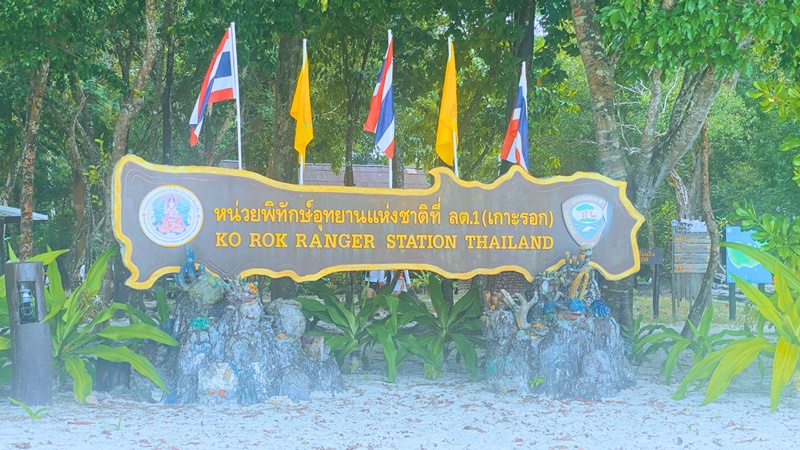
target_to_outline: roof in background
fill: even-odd
[[[20,218],[21,212],[19,208],[4,206],[0,205],[0,218]],[[48,216],[43,214],[33,212],[33,220],[41,221],[48,220]]]
[[[353,165],[353,174],[356,187],[377,188],[389,188],[389,166],[373,165]],[[330,164],[306,164],[303,176],[305,186],[307,185],[344,186],[344,169],[338,174],[332,171]],[[415,168],[405,167],[404,189],[424,189],[430,186],[424,172]]]

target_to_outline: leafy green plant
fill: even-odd
[[[428,292],[430,287],[430,281],[432,277],[431,272],[425,271],[418,271],[415,273],[416,277],[412,278],[411,283],[413,288],[415,292],[420,293]]]
[[[777,409],[784,388],[798,368],[798,361],[800,354],[800,295],[792,297],[800,292],[800,277],[790,268],[774,256],[763,251],[743,244],[733,243],[723,243],[726,247],[740,251],[759,262],[766,268],[770,269],[775,278],[775,294],[770,298],[753,286],[740,278],[734,276],[737,286],[754,303],[765,320],[773,325],[778,336],[777,343],[770,342],[761,335],[732,342],[725,347],[709,354],[695,365],[686,376],[672,398],[677,400],[684,398],[689,386],[698,381],[708,379],[708,385],[703,402],[704,405],[716,400],[727,388],[733,377],[743,371],[760,355],[772,356],[773,360],[770,399],[770,407],[773,412]]]
[[[149,361],[129,348],[146,339],[173,346],[179,345],[176,340],[157,328],[157,324],[144,312],[126,304],[113,303],[96,311],[95,299],[100,289],[108,262],[119,250],[115,245],[101,254],[87,273],[86,280],[67,297],[62,286],[61,277],[56,264],[47,264],[47,274],[50,280],[46,295],[49,312],[44,321],[50,322],[53,356],[73,380],[73,392],[77,401],[83,403],[92,390],[92,377],[86,363],[91,365],[99,358],[114,362],[127,362],[134,369],[168,393],[168,388],[159,374]],[[104,326],[118,311],[125,311],[130,319],[130,324],[123,326]]]
[[[117,431],[121,430],[122,418],[121,416],[120,416],[117,423],[112,423],[101,426],[101,428],[113,428],[117,430]]]
[[[690,339],[682,336],[679,332],[672,328],[659,324],[653,324],[641,327],[639,331],[639,338],[633,348],[633,358],[642,358],[662,350],[668,355],[662,366],[666,384],[671,384],[671,379],[674,369],[679,363],[679,357],[686,350],[692,351],[692,360],[696,362],[702,359],[715,350],[732,342],[734,337],[750,335],[748,330],[724,330],[710,335],[711,324],[713,316],[713,302],[706,309],[701,319],[699,326],[695,327],[691,322],[687,322],[694,333],[694,338]]]
[[[413,335],[401,332],[404,327],[415,321],[422,313],[419,308],[406,308],[401,315],[399,306],[401,299],[407,304],[418,304],[408,293],[402,292],[399,297],[385,294],[380,294],[373,298],[377,304],[387,309],[388,316],[367,326],[367,332],[375,340],[369,343],[380,342],[386,364],[386,373],[387,381],[394,382],[399,368],[412,353],[419,356],[426,361],[434,359],[424,344]]]
[[[531,389],[533,389],[539,386],[544,383],[544,379],[541,375],[537,375],[528,380],[528,384]]]
[[[17,405],[23,408],[29,416],[32,423],[37,421],[41,419],[41,413],[53,409],[50,407],[43,407],[36,410],[35,411],[30,407],[22,402],[15,399],[11,397],[7,397],[8,400]]]
[[[427,325],[433,329],[433,335],[420,338],[419,342],[425,345],[430,355],[430,360],[425,360],[425,377],[431,379],[436,379],[441,374],[443,363],[451,351],[451,346],[455,347],[457,354],[461,356],[471,373],[473,381],[477,381],[477,358],[476,347],[484,345],[484,341],[480,338],[481,330],[480,317],[483,310],[483,305],[477,290],[471,289],[451,307],[444,299],[441,282],[438,277],[432,276],[429,281],[430,287],[431,304],[434,311],[430,312],[425,305],[418,301],[404,301],[403,312],[407,313],[413,310],[415,320],[422,325]]]
[[[760,248],[778,258],[796,271],[800,270],[800,216],[793,219],[780,215],[764,214],[758,215],[753,204],[745,202],[741,204],[734,202],[735,212],[729,218],[740,222],[742,230],[753,231],[752,238],[760,244]]]
[[[347,356],[364,346],[371,339],[366,329],[372,318],[377,308],[377,304],[371,298],[364,302],[356,314],[341,302],[330,287],[320,281],[306,284],[307,289],[322,299],[323,304],[314,299],[300,297],[295,299],[301,304],[303,311],[306,316],[335,326],[339,329],[339,333],[317,331],[310,333],[323,336],[327,345],[331,350],[339,366],[342,367]]]

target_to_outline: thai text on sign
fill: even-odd
[[[448,277],[463,279],[479,274],[494,274],[504,271],[517,271],[530,280],[537,272],[554,269],[563,264],[564,251],[576,252],[581,244],[595,247],[592,264],[608,278],[618,279],[638,271],[640,258],[635,236],[644,219],[624,196],[625,184],[593,173],[537,180],[517,167],[491,184],[457,180],[447,168],[430,171],[435,183],[429,189],[407,190],[295,185],[277,182],[251,172],[207,167],[178,167],[150,164],[135,156],[125,156],[115,168],[113,205],[115,234],[123,248],[125,264],[133,273],[126,284],[146,289],[161,275],[177,272],[184,259],[186,245],[194,249],[195,261],[223,278],[259,274],[308,282],[336,271],[367,270],[384,268],[430,270]]]

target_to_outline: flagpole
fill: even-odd
[[[232,50],[235,88],[236,106],[237,139],[238,157],[238,166],[239,170],[243,170],[242,161],[241,129],[240,98],[238,72],[238,62],[236,41],[235,32],[235,22],[231,22],[231,28]]]
[[[303,176],[304,174],[305,152],[299,154],[299,158],[298,179],[299,185],[304,185],[304,180]],[[303,39],[302,61],[301,68],[301,72],[304,67],[306,63],[307,59],[307,39]]]
[[[389,158],[389,188],[392,188],[393,186],[392,168],[393,158]],[[392,32],[390,28],[388,31],[387,46],[392,43],[391,42],[392,38]],[[385,70],[388,70],[388,66],[387,69]]]

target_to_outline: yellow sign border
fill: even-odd
[[[615,180],[596,173],[578,172],[568,176],[556,176],[545,179],[537,179],[516,165],[492,183],[486,184],[475,181],[464,181],[456,178],[450,169],[439,167],[428,171],[435,181],[430,188],[423,189],[356,188],[344,186],[310,186],[290,184],[273,180],[254,172],[203,166],[163,166],[150,163],[135,155],[125,155],[116,165],[112,182],[113,196],[113,230],[121,245],[123,260],[131,275],[125,284],[136,289],[149,289],[161,276],[180,271],[180,266],[169,266],[156,270],[148,279],[137,281],[141,272],[132,260],[133,246],[131,240],[123,234],[121,227],[121,175],[125,164],[135,164],[152,171],[164,173],[207,173],[246,178],[272,187],[289,191],[311,193],[317,192],[344,193],[389,194],[397,196],[423,196],[438,191],[442,176],[450,176],[460,187],[492,190],[518,174],[534,184],[543,185],[574,181],[580,179],[593,179],[617,188],[620,201],[631,216],[636,220],[630,235],[632,246],[634,266],[630,269],[618,274],[609,273],[594,262],[589,263],[607,279],[618,280],[638,272],[640,268],[639,251],[636,234],[646,219],[634,207],[625,194],[627,182]],[[292,270],[274,271],[268,269],[256,268],[243,271],[239,276],[265,275],[273,278],[289,277],[298,282],[313,281],[334,272],[385,269],[384,265],[362,264],[330,266],[313,274],[300,276]],[[520,273],[530,282],[535,277],[524,266],[506,265],[490,269],[477,269],[464,273],[453,273],[432,264],[393,264],[392,269],[429,270],[451,279],[468,279],[477,275],[494,275],[508,271]],[[545,270],[550,271],[560,267],[566,262],[562,260]]]

